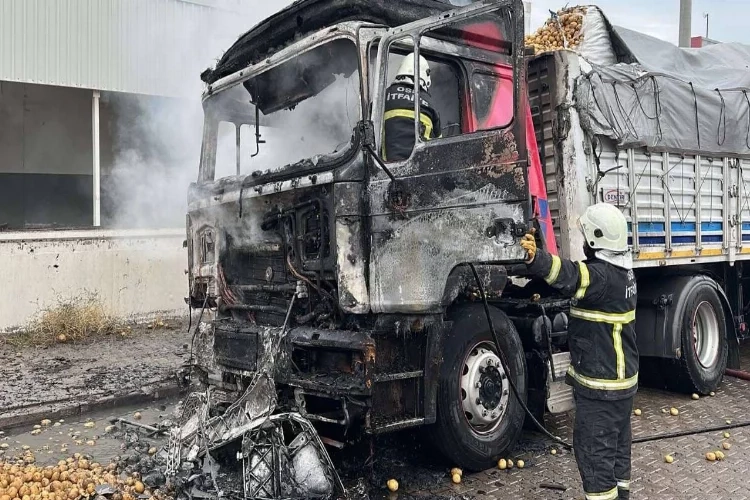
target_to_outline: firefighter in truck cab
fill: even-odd
[[[529,257],[527,263],[528,273],[535,278],[543,279],[562,295],[571,298],[569,333],[571,362],[565,381],[573,387],[576,405],[573,446],[586,497],[590,500],[628,500],[631,474],[631,428],[630,417],[637,388],[639,363],[635,330],[635,314],[637,291],[631,254],[628,247],[627,221],[614,205],[599,203],[588,208],[579,220],[579,227],[585,238],[585,260],[578,262],[562,259],[537,248],[533,233],[525,235],[521,242]]]
[[[415,102],[414,54],[408,54],[404,59],[393,82],[386,91],[384,121],[383,160],[390,162],[406,160],[410,157],[415,144]],[[419,125],[420,137],[426,141],[442,136],[439,116],[432,104],[429,92],[431,81],[429,62],[423,57],[419,56],[420,110]]]

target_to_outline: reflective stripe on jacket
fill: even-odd
[[[386,96],[384,120],[383,158],[387,161],[401,161],[410,157],[415,144],[415,123],[414,88],[412,84],[407,82],[395,82],[386,91]],[[420,135],[425,141],[439,137],[441,133],[441,127],[439,117],[432,105],[429,93],[420,91]]]
[[[571,298],[570,319],[568,329],[571,363],[566,378],[567,382],[572,385],[584,396],[596,399],[623,399],[631,396],[637,391],[639,362],[635,333],[635,310],[637,298],[636,280],[633,271],[620,268],[598,259],[577,262],[561,259],[540,249],[529,269],[532,275],[542,279],[565,296]]]

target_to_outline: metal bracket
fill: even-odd
[[[493,225],[487,228],[485,231],[487,237],[495,237],[500,235],[509,233],[515,237],[521,237],[525,235],[528,229],[525,224],[520,224],[509,218],[498,218],[493,221]]]
[[[668,295],[661,295],[657,298],[653,300],[653,305],[657,306],[658,310],[666,310],[668,306],[672,305],[673,301],[673,293]]]
[[[372,121],[368,120],[362,120],[357,125],[360,133],[361,139],[361,144],[365,147],[375,148],[375,136],[374,125]]]
[[[375,131],[373,122],[369,120],[362,120],[358,123],[357,127],[361,137],[362,148],[367,151],[382,170],[387,174],[391,181],[395,182],[396,178],[381,159],[375,150]]]

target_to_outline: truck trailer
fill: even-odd
[[[351,443],[364,437],[422,426],[439,449],[456,464],[472,470],[487,468],[518,439],[527,414],[562,413],[574,407],[571,389],[563,381],[568,366],[567,321],[571,301],[556,296],[545,283],[522,281],[525,256],[518,239],[534,227],[541,246],[564,257],[583,259],[583,242],[575,221],[587,206],[600,200],[618,206],[629,219],[639,293],[636,327],[642,363],[641,382],[706,394],[720,386],[726,365],[738,366],[738,340],[746,332],[743,264],[750,255],[750,144],[745,140],[750,109],[742,85],[722,90],[737,74],[716,67],[743,58],[743,48],[711,54],[713,73],[695,68],[696,57],[669,56],[679,68],[653,67],[656,41],[606,25],[617,64],[598,65],[576,50],[563,50],[534,55],[524,47],[524,9],[521,0],[480,0],[462,8],[435,0],[300,0],[256,26],[234,43],[214,67],[203,72],[205,124],[198,180],[190,186],[187,237],[191,307],[200,311],[201,321],[194,337],[195,374],[209,390],[212,415],[219,415],[250,390],[261,372],[273,380],[273,399],[280,410],[296,412],[313,422],[328,442]],[[432,81],[431,97],[443,125],[440,139],[421,140],[420,88],[415,88],[415,145],[409,159],[389,163],[381,157],[386,90],[403,58],[411,52],[429,61]],[[264,130],[280,130],[269,140]],[[488,318],[499,335],[494,341]]]

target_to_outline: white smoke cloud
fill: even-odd
[[[247,175],[257,171],[273,170],[305,159],[339,150],[349,144],[353,128],[359,119],[359,78],[356,72],[348,78],[338,76],[335,82],[319,94],[298,104],[293,110],[283,110],[272,114],[271,118],[266,118],[261,115],[261,125],[273,118],[273,127],[261,126],[260,133],[264,142],[256,150],[254,126],[246,125],[241,126],[241,175]],[[236,174],[236,140],[234,127],[225,123],[220,129],[216,167],[216,179]],[[257,156],[251,157],[257,152]]]
[[[135,45],[159,51],[167,56],[164,62],[166,68],[160,72],[165,88],[176,94],[194,97],[186,99],[110,94],[103,95],[103,106],[110,110],[113,154],[111,167],[103,170],[103,213],[111,216],[103,221],[110,227],[132,228],[183,227],[188,187],[197,177],[201,146],[203,115],[200,98],[203,87],[199,73],[214,64],[239,36],[273,13],[285,7],[291,1],[266,2],[262,0],[237,2],[238,11],[205,8],[205,18],[185,22],[186,17],[172,21],[180,24],[166,34],[158,33],[146,43],[140,41]],[[225,0],[223,6],[234,4]],[[175,78],[176,74],[188,76]]]

